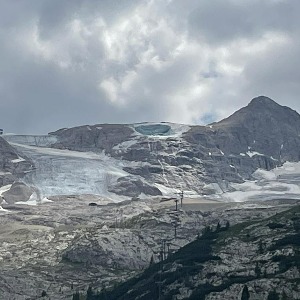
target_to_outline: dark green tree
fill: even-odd
[[[267,276],[267,271],[265,267],[263,275],[264,278],[267,278],[268,274]]]
[[[262,240],[259,240],[258,248],[258,252],[261,254],[263,254],[264,250],[264,246],[263,245]]]
[[[93,300],[94,296],[93,298],[94,294],[91,286],[89,286],[87,290],[86,296],[86,300]]]
[[[230,221],[229,223],[228,219],[225,226],[226,230],[229,229],[230,225]]]
[[[242,300],[249,300],[250,298],[250,296],[247,285],[245,285],[242,292],[241,299]]]
[[[281,299],[284,300],[288,300],[288,297],[286,293],[285,292],[284,290],[282,293],[282,295]]]
[[[203,229],[202,233],[203,235],[211,233],[212,231],[211,227],[208,225]]]
[[[261,269],[257,261],[256,264],[255,269],[255,273],[258,279],[259,278],[260,278],[262,271],[261,273]]]
[[[42,297],[48,296],[47,295],[47,294],[45,290],[43,290],[41,296]]]
[[[276,291],[272,291],[270,292],[269,293],[267,299],[268,300],[279,300],[280,299],[278,293],[277,295]]]
[[[80,300],[80,296],[78,291],[74,294],[73,295],[72,300]]]
[[[154,258],[152,254],[150,261],[149,266],[152,266],[154,263]]]

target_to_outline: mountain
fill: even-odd
[[[61,129],[45,136],[25,135],[5,135],[0,140],[3,178],[9,183],[0,190],[5,201],[0,211],[0,260],[1,268],[0,299],[70,299],[88,293],[90,299],[123,299],[158,299],[157,292],[164,299],[184,299],[193,297],[197,299],[238,299],[242,296],[263,300],[278,294],[284,299],[299,299],[299,204],[300,196],[299,127],[299,114],[264,97],[259,97],[227,119],[205,126],[190,126],[170,123],[104,124]],[[182,202],[178,202],[180,190],[184,192]],[[91,295],[94,291],[102,289],[100,295]]]
[[[228,118],[214,124],[214,127],[217,131],[217,139],[224,150],[236,154],[248,151],[248,146],[253,151],[264,153],[280,161],[299,161],[300,123],[300,115],[295,111],[287,107],[278,104],[269,98],[262,96],[253,99],[248,106],[241,109]],[[225,131],[225,137],[221,138]]]
[[[234,189],[232,183],[241,183],[252,178],[252,174],[258,169],[270,170],[288,161],[300,161],[300,115],[291,109],[280,105],[267,97],[261,96],[254,99],[246,106],[224,120],[205,126],[190,126],[168,123],[110,124],[87,125],[78,127],[61,129],[46,136],[5,136],[6,140],[12,143],[34,161],[37,166],[36,170],[25,176],[22,180],[29,185],[36,186],[43,195],[50,196],[56,194],[97,194],[116,199],[124,199],[147,196],[173,196],[181,190],[187,195],[218,195]],[[99,155],[96,162],[94,155],[87,161],[87,152]],[[80,162],[73,157],[85,152]],[[58,162],[65,159],[64,167]],[[70,179],[68,186],[62,184]],[[84,176],[78,171],[83,170]],[[50,149],[57,149],[62,152],[55,151]],[[58,176],[62,176],[58,182]]]

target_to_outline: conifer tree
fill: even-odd
[[[229,221],[227,220],[225,228],[227,229],[225,230],[229,229],[230,225]]]
[[[75,292],[77,293],[73,294],[72,300],[80,300],[80,297],[79,292]]]
[[[242,292],[241,299],[242,300],[249,300],[250,298],[250,296],[247,285],[245,285]]]
[[[279,295],[275,292],[277,291],[272,291],[270,292],[269,293],[269,294],[267,298],[267,300],[279,300]]]
[[[86,300],[92,300],[93,298],[93,296],[94,294],[91,286],[89,286],[87,290],[86,296]]]

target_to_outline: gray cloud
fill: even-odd
[[[300,11],[300,7],[298,2],[294,0],[286,1],[254,0],[250,1],[248,0],[242,1],[230,0],[226,1],[218,0],[200,1],[198,5],[189,17],[189,29],[192,34],[210,42],[220,44],[240,38],[250,38],[254,39],[259,37],[267,31],[279,31],[284,32],[288,31],[298,30],[299,24],[297,17]]]
[[[68,1],[50,0],[15,1],[0,0],[1,7],[0,16],[0,112],[1,126],[7,131],[25,133],[44,133],[60,128],[84,124],[153,121],[166,121],[190,123],[205,123],[224,117],[246,104],[255,96],[264,94],[272,97],[280,103],[300,110],[299,93],[299,22],[300,4],[295,0],[284,1],[274,0],[251,0],[240,1],[236,0],[138,1],[127,0],[121,1],[72,0]]]

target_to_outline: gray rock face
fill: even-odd
[[[300,157],[299,147],[300,143],[300,115],[295,111],[285,106],[281,106],[269,98],[261,96],[253,99],[248,106],[241,109],[228,118],[223,120],[219,123],[213,124],[213,128],[216,130],[215,139],[220,147],[225,151],[233,154],[237,154],[248,151],[248,146],[253,151],[260,152],[279,160],[284,161],[299,161]]]
[[[29,187],[25,184],[20,182],[17,182],[13,183],[9,191],[3,193],[2,195],[5,201],[9,204],[13,204],[20,201],[28,201],[30,197],[33,193],[34,191]]]
[[[58,138],[57,142],[52,144],[52,147],[56,148],[73,150],[78,151],[90,151],[101,152],[104,150],[110,152],[113,147],[129,139],[134,130],[125,125],[103,124],[99,125],[87,126],[83,126],[67,129],[61,129],[55,132],[49,134]]]
[[[20,153],[10,145],[7,141],[0,137],[0,186],[3,186],[11,184],[19,178],[20,178],[29,170],[33,169],[33,162],[27,157]]]
[[[123,177],[119,178],[116,184],[111,187],[110,187],[109,191],[121,195],[123,195],[131,197],[137,197],[142,193],[147,194],[145,195],[157,196],[162,195],[162,194],[159,189],[141,181],[142,180],[136,180],[132,179],[129,177]]]
[[[130,125],[105,125],[84,126],[56,131],[50,135],[55,135],[57,142],[52,147],[81,151],[105,152],[106,154],[123,161],[138,162],[133,166],[124,166],[125,171],[145,181],[152,187],[155,183],[171,188],[189,190],[199,194],[211,193],[211,188],[207,188],[207,184],[217,183],[221,190],[227,189],[228,183],[233,182],[240,183],[247,179],[251,178],[251,174],[258,168],[269,170],[287,161],[300,161],[300,114],[287,107],[281,106],[269,98],[262,96],[254,99],[248,105],[222,121],[206,126],[192,126],[187,128],[179,133],[178,129],[180,125],[164,123],[150,124],[150,123]],[[126,190],[124,182],[119,182],[116,186],[116,193],[132,194]],[[131,187],[138,189],[143,189],[143,185],[131,183]],[[153,195],[152,190],[148,195]]]

